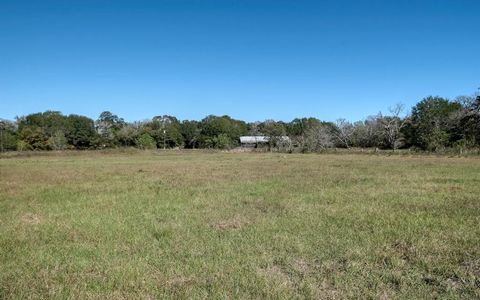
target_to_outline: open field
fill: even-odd
[[[162,152],[115,153],[86,152],[56,155],[0,158],[0,298],[265,298],[434,298],[480,298],[480,159],[418,156],[333,155],[294,155],[246,153]]]

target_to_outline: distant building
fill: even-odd
[[[258,147],[259,145],[263,145],[268,143],[270,139],[270,137],[264,136],[241,136],[240,138],[240,142],[243,148],[244,147]],[[287,136],[282,136],[278,138],[284,141],[290,141],[289,137]]]
[[[240,139],[240,143],[243,145],[256,145],[259,143],[267,143],[269,139],[267,136],[241,136]]]

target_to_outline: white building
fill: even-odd
[[[240,138],[240,142],[242,146],[247,147],[255,147],[259,145],[260,144],[265,144],[269,142],[270,138],[271,137],[265,136],[241,136]],[[290,138],[287,136],[281,136],[283,137],[279,137],[279,140],[286,142],[290,142]]]

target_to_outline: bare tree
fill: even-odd
[[[476,99],[474,95],[470,96],[466,96],[462,95],[455,98],[454,102],[459,103],[463,108],[470,109],[474,107],[475,105]]]
[[[303,152],[310,152],[322,150],[329,148],[334,146],[332,139],[331,129],[323,125],[318,125],[320,126],[315,126],[306,130],[305,134],[303,134],[300,138],[301,147]]]
[[[380,119],[383,126],[385,136],[390,147],[395,151],[400,144],[401,136],[401,129],[407,124],[408,116],[402,119],[401,115],[404,111],[405,107],[403,103],[398,103],[394,106],[389,108],[390,116],[383,116],[383,118],[380,114]]]
[[[325,126],[321,126],[316,130],[317,148],[318,149],[324,150],[324,149],[333,147],[334,144],[332,140],[331,130]]]
[[[337,138],[339,142],[347,148],[350,148],[350,144],[351,138],[355,130],[354,126],[349,122],[345,119],[338,119],[336,122],[336,129],[334,133],[335,137]]]

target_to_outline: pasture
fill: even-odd
[[[242,298],[269,299],[312,298],[316,299],[361,298],[480,298],[480,161],[478,157],[462,158],[428,156],[337,154],[215,153],[188,151],[105,153],[92,151],[35,154],[27,156],[5,155],[0,158],[0,298],[75,298],[79,299],[166,298]]]

